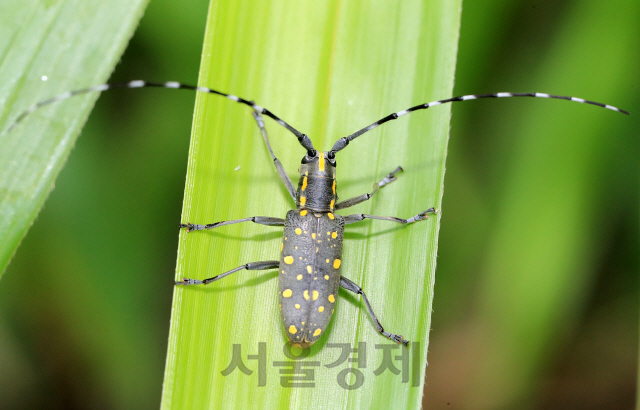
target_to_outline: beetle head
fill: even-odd
[[[318,152],[315,150],[309,150],[306,155],[302,158],[299,170],[301,175],[311,175],[324,176],[334,178],[336,165],[335,155],[330,151],[322,152]]]

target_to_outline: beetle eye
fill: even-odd
[[[306,155],[303,157],[301,162],[302,164],[306,164],[311,162],[317,159],[317,152],[315,149],[311,149],[309,150],[308,150]]]

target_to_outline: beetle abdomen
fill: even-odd
[[[279,273],[279,289],[282,318],[286,334],[292,343],[304,348],[308,347],[318,339],[328,326],[337,301],[340,278],[344,222],[341,216],[330,213],[316,213],[305,210],[291,210],[286,215]]]

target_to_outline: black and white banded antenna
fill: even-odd
[[[150,82],[141,80],[135,80],[124,83],[108,83],[73,91],[69,91],[32,105],[20,114],[14,121],[1,135],[8,134],[29,115],[40,108],[78,95],[120,88],[149,88],[154,87],[158,88],[183,89],[219,95],[238,103],[251,107],[255,113],[263,114],[271,118],[295,135],[302,147],[306,149],[312,158],[316,152],[310,138],[293,127],[267,109],[258,105],[253,102],[231,94],[227,94],[210,88],[188,85],[173,81],[161,83]],[[519,93],[499,92],[501,93],[467,95],[440,100],[414,106],[405,110],[390,114],[346,137],[340,138],[333,146],[329,153],[329,158],[333,158],[337,152],[343,149],[353,140],[363,134],[387,122],[416,111],[426,109],[446,103],[487,98],[532,97],[558,99],[593,105],[629,115],[629,112],[610,105],[575,97],[554,95],[543,93]]]
[[[426,109],[443,104],[452,102],[472,100],[484,98],[532,97],[558,99],[593,105],[629,115],[629,112],[610,105],[575,97],[554,95],[543,93],[518,93],[501,92],[497,93],[472,95],[467,95],[440,100],[418,105],[399,112],[392,113],[346,137],[340,138],[333,146],[328,156],[332,159],[335,153],[343,149],[353,140],[363,134],[383,124],[415,111]]]
[[[136,80],[124,83],[109,83],[66,92],[34,104],[21,113],[7,129],[1,134],[8,134],[21,122],[29,115],[40,108],[78,95],[96,92],[101,92],[112,89],[125,88],[149,88],[154,87],[159,88],[180,89],[184,89],[219,95],[235,102],[249,106],[256,112],[267,116],[273,119],[279,124],[294,134],[302,146],[309,152],[315,153],[313,145],[309,137],[296,129],[267,109],[258,105],[253,102],[231,94],[227,94],[210,88],[188,85],[173,81],[161,83],[149,82],[141,80]]]

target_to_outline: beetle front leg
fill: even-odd
[[[185,224],[180,224],[179,228],[187,228],[188,233],[189,232],[197,230],[207,230],[212,229],[223,226],[228,225],[251,221],[258,224],[270,226],[284,226],[284,219],[280,218],[259,216],[255,216],[236,220],[224,221],[204,225],[187,223]]]
[[[404,346],[408,346],[410,342],[404,338],[400,335],[387,332],[384,329],[374,313],[370,303],[366,295],[361,288],[361,287],[356,284],[345,277],[341,276],[340,281],[340,286],[343,288],[356,294],[362,295],[364,300],[370,316],[378,332],[393,341],[399,344],[403,344]]]
[[[203,280],[183,278],[183,279],[179,281],[174,281],[175,285],[197,285],[201,284],[205,285],[218,280],[224,277],[241,270],[263,270],[274,269],[279,267],[279,261],[260,261],[258,262],[251,262],[216,276]]]
[[[281,180],[286,189],[294,201],[296,200],[296,194],[295,189],[291,180],[284,169],[280,161],[276,158],[269,141],[268,136],[263,119],[259,112],[253,110],[252,114],[254,117],[262,135],[276,169]]]
[[[408,219],[404,219],[395,217],[387,217],[371,215],[363,214],[356,214],[348,215],[344,217],[344,221],[345,225],[354,223],[359,222],[365,219],[372,219],[389,221],[398,223],[403,224],[408,224],[427,219],[429,215],[433,215],[437,214],[437,210],[434,208],[429,208],[429,209],[414,216]]]
[[[398,166],[397,168],[386,176],[380,181],[374,184],[374,190],[370,193],[366,193],[362,195],[351,198],[340,202],[335,205],[336,210],[347,208],[358,204],[368,200],[376,194],[380,188],[396,180],[395,174],[403,171],[402,167]]]

